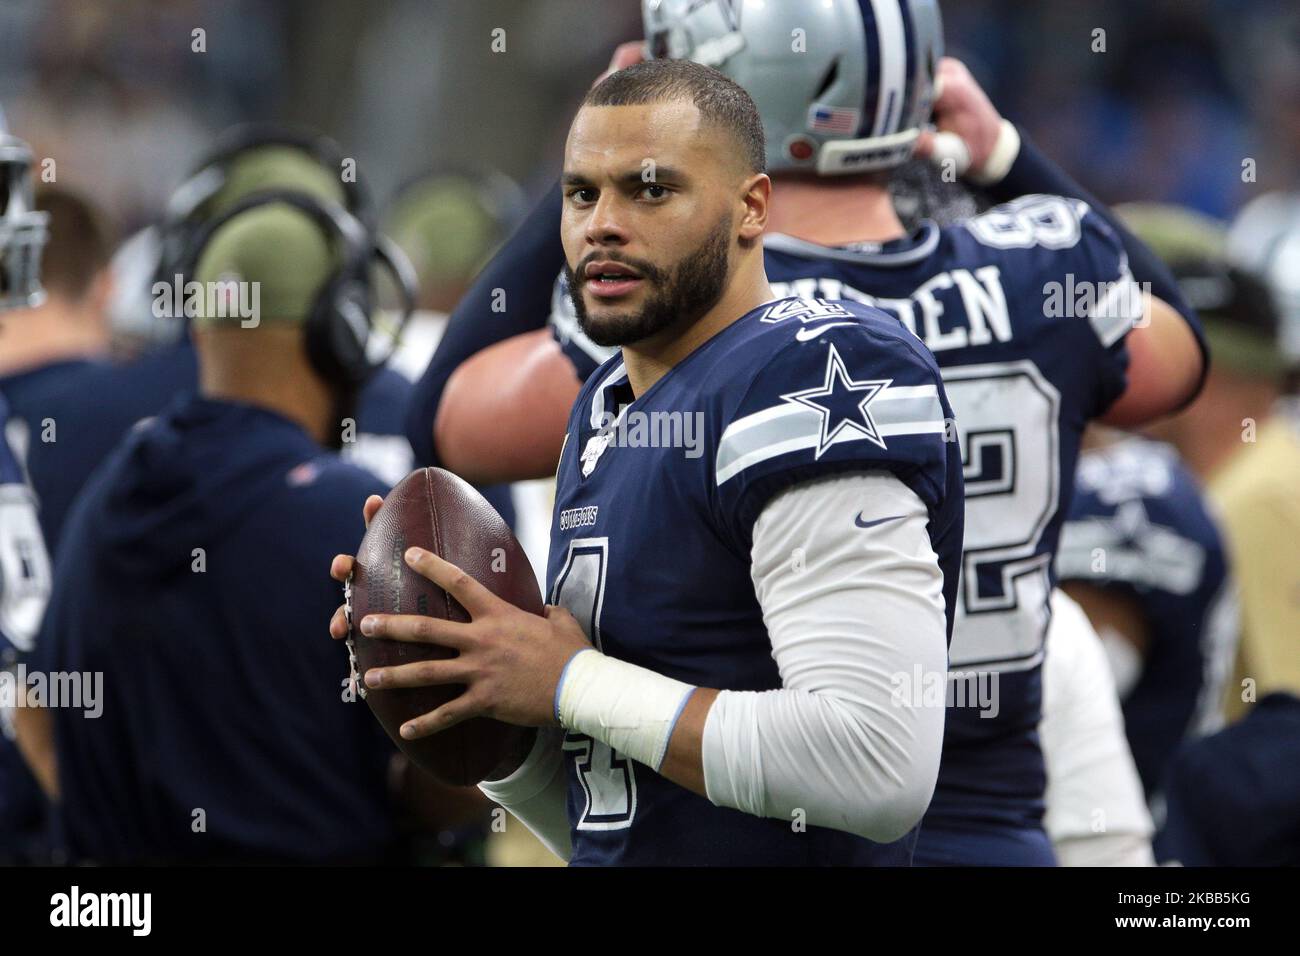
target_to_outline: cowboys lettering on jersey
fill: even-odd
[[[961,478],[956,443],[944,439],[952,418],[932,357],[889,317],[859,305],[786,298],[763,305],[718,333],[633,402],[624,365],[616,355],[591,376],[574,406],[559,467],[548,576],[550,601],[570,609],[602,652],[694,685],[757,692],[782,687],[751,575],[751,537],[756,518],[772,497],[791,485],[831,474],[868,469],[886,469],[913,490],[929,510],[929,536],[942,571],[949,629],[952,623],[961,537]],[[586,736],[567,734],[565,744],[574,864],[906,864],[916,832],[883,846],[847,833],[815,827],[797,833],[788,820],[766,819],[716,805]],[[660,447],[633,440],[629,420],[653,433],[684,415],[696,421],[704,440],[696,447]]]
[[[996,859],[1034,864],[1051,863],[1050,845],[1041,827],[1045,773],[1036,731],[1041,711],[1041,665],[1053,580],[1052,559],[1068,503],[1082,432],[1088,420],[1100,416],[1127,387],[1125,335],[1142,314],[1141,297],[1120,242],[1108,225],[1081,200],[1032,194],[947,228],[927,221],[908,239],[832,248],[777,234],[765,236],[765,266],[777,294],[859,301],[891,313],[933,351],[955,412],[966,486],[965,548],[950,658],[949,712],[938,788],[922,827],[916,860],[937,863],[993,857],[979,841],[992,827],[1010,837]],[[589,375],[601,354],[562,307],[551,316],[554,335],[581,375]],[[792,316],[796,337],[820,335]]]
[[[1083,453],[1076,473],[1075,496],[1061,538],[1056,570],[1061,581],[1086,584],[1135,599],[1146,629],[1147,645],[1140,671],[1120,686],[1127,737],[1149,801],[1160,811],[1158,795],[1167,768],[1184,738],[1217,730],[1219,700],[1235,650],[1238,619],[1224,542],[1194,478],[1170,447],[1137,437]]]

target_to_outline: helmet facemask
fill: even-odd
[[[40,284],[40,264],[41,254],[48,237],[48,215],[35,210],[31,172],[32,156],[26,144],[12,137],[0,133],[0,310],[34,307],[42,303],[44,294]]]

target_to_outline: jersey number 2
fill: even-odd
[[[1030,360],[995,364],[950,367],[943,370],[945,386],[955,413],[965,475],[965,527],[960,599],[950,652],[950,667],[1013,670],[1029,667],[1041,659],[1047,623],[1050,555],[1041,548],[1041,539],[1058,508],[1061,495],[1059,468],[1059,393]]]

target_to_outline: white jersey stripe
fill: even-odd
[[[768,415],[765,427],[750,427],[738,433],[729,428],[721,439],[715,461],[716,484],[720,486],[753,465],[787,453],[820,447],[822,437],[823,417],[809,408],[787,405],[776,409],[767,409],[757,415],[780,411],[781,415]],[[909,435],[944,434],[947,424],[941,416],[922,420],[902,419],[882,413],[883,409],[878,398],[870,406],[881,438]],[[846,427],[829,444],[868,439],[861,430]],[[938,407],[937,396],[933,402]]]
[[[936,385],[906,386],[895,386],[891,385],[881,391],[871,402],[872,416],[880,423],[895,422],[911,418],[943,419],[942,407],[938,399],[938,390]],[[725,431],[721,441],[725,443],[728,439],[742,434],[752,429],[789,416],[809,412],[806,408],[795,404],[781,403],[734,421]]]
[[[872,0],[879,40],[878,49],[881,58],[880,71],[880,93],[872,136],[884,136],[894,131],[888,127],[891,114],[902,108],[906,85],[906,53],[904,24],[898,0]]]

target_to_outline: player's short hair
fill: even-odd
[[[612,74],[592,89],[583,102],[583,106],[612,106],[641,105],[688,98],[696,107],[704,120],[726,130],[742,149],[742,156],[752,173],[765,173],[765,141],[761,118],[754,101],[743,88],[717,70],[688,60],[651,60],[636,64]]]
[[[42,256],[41,267],[41,285],[50,293],[75,301],[85,297],[99,273],[108,266],[111,254],[111,239],[102,215],[90,202],[74,192],[55,187],[44,187],[35,196],[35,207],[49,215],[49,239]]]

